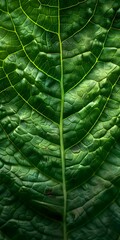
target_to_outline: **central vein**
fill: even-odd
[[[62,169],[62,174],[63,190],[64,205],[63,210],[63,240],[67,240],[67,236],[66,223],[66,213],[67,209],[66,208],[67,198],[66,187],[65,170],[65,154],[64,147],[63,130],[63,120],[64,104],[64,89],[63,72],[63,57],[62,46],[60,30],[60,7],[59,0],[58,1],[58,34],[60,49],[60,60],[61,76],[60,83],[61,97],[61,101],[60,118],[60,151],[61,155]]]

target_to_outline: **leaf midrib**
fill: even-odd
[[[62,177],[63,195],[63,240],[67,240],[67,235],[66,220],[67,202],[67,194],[66,187],[65,170],[65,153],[64,146],[63,129],[63,122],[64,104],[64,87],[63,70],[63,58],[62,43],[61,39],[60,24],[60,0],[58,0],[58,37],[59,41],[60,55],[60,67],[61,73],[60,84],[61,98],[60,115],[60,123],[59,127],[60,137],[60,153],[61,157],[62,171]]]

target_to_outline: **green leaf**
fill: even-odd
[[[120,0],[74,0],[68,1],[58,0],[0,0],[0,7],[0,240],[45,240],[120,240],[120,234],[120,77]]]

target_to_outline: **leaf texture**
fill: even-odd
[[[120,77],[120,0],[74,0],[68,1],[58,0],[0,0],[0,7],[0,240],[42,240],[120,240],[120,234]]]

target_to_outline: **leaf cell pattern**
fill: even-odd
[[[0,0],[0,7],[0,240],[22,240],[40,240],[119,240],[120,235],[120,114],[120,0],[73,0],[69,1],[57,0]]]

